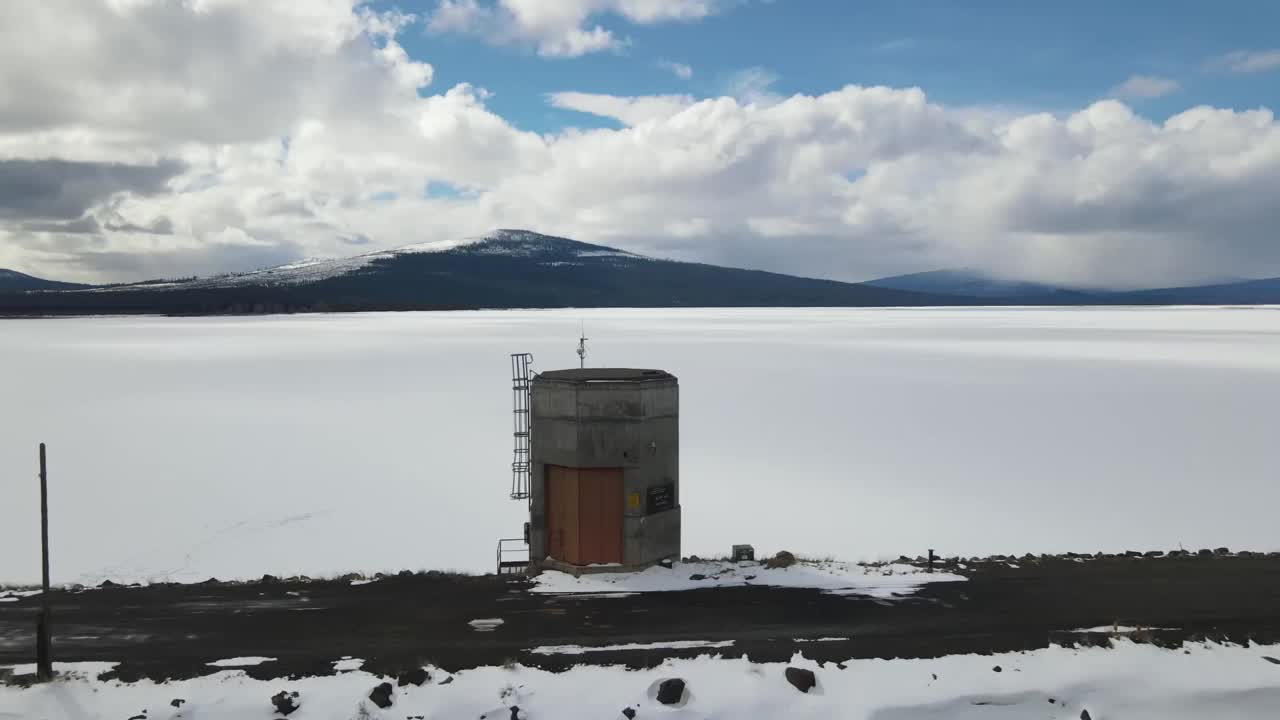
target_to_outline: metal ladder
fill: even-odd
[[[530,489],[530,384],[532,355],[528,353],[511,354],[513,380],[514,458],[512,464],[512,480],[510,498],[516,500],[529,500],[531,496]]]

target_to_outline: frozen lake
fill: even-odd
[[[0,582],[34,582],[40,577],[36,444],[49,443],[54,580],[60,582],[221,578],[431,568],[490,571],[497,538],[520,536],[524,505],[507,499],[511,453],[509,352],[532,351],[537,370],[571,366],[580,321],[586,321],[591,365],[652,366],[672,371],[681,381],[684,553],[725,554],[733,542],[853,560],[922,553],[969,554],[1188,548],[1280,549],[1275,510],[1280,503],[1280,309],[1173,309],[607,310],[316,315],[251,318],[111,318],[0,321]]]

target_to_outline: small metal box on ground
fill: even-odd
[[[678,382],[674,376],[661,370],[584,368],[543,372],[533,377],[530,386],[530,559],[544,567],[583,572],[638,569],[680,556],[680,517],[678,465]]]

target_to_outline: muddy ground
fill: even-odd
[[[800,589],[727,588],[608,597],[549,596],[530,593],[528,580],[431,574],[397,576],[358,586],[342,581],[227,583],[102,588],[53,594],[55,660],[120,662],[111,676],[124,680],[186,678],[216,671],[208,662],[231,657],[262,656],[278,659],[246,670],[262,679],[332,673],[332,662],[346,655],[366,659],[365,670],[390,673],[430,663],[450,671],[514,662],[556,670],[583,663],[649,666],[668,658],[710,653],[763,661],[788,660],[797,650],[816,660],[909,657],[1030,650],[1056,644],[1108,643],[1109,634],[1073,631],[1115,624],[1156,628],[1137,634],[1140,640],[1172,645],[1206,638],[1236,642],[1280,643],[1280,555],[1079,559],[1057,558],[967,564],[968,581],[930,584],[912,596],[889,601]],[[34,662],[37,596],[0,604],[0,665]],[[615,651],[549,656],[530,652],[538,646],[669,642],[678,640],[733,641],[733,646],[716,649]],[[478,632],[468,622],[479,618],[500,618],[505,622],[492,632]]]

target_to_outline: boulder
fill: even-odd
[[[443,680],[438,684],[442,685],[446,685],[451,684],[454,680],[454,676],[449,676]]]
[[[1081,711],[1080,720],[1093,720],[1088,710],[1086,709]]]
[[[1198,556],[1205,557],[1212,556],[1214,551],[1207,549],[1200,549],[1197,553]]]
[[[420,686],[431,679],[429,672],[424,668],[418,668],[403,672],[398,676],[397,683],[398,687],[404,687],[408,685]]]
[[[1158,550],[1152,550],[1144,553],[1144,557],[1151,558],[1155,558],[1163,556],[1165,552]]]
[[[796,563],[796,558],[791,552],[783,550],[779,552],[773,557],[768,560],[766,564],[768,569],[778,569],[790,567]]]
[[[1274,657],[1268,656],[1263,656],[1262,659],[1268,662],[1273,664],[1280,665],[1280,660]]]
[[[801,692],[808,693],[812,688],[816,686],[816,677],[813,671],[807,669],[792,667],[787,667],[785,671],[785,678],[791,685]]]
[[[689,578],[690,580],[697,581],[705,580],[707,575],[701,574],[692,574]]]
[[[1141,557],[1142,553],[1135,551],[1129,550],[1131,551],[1125,551],[1124,556],[1130,558],[1134,558]]]
[[[278,712],[285,716],[287,716],[299,709],[300,705],[298,701],[299,696],[297,692],[282,691],[271,697],[271,702]]]
[[[636,711],[630,707],[625,707],[620,713],[628,720],[633,720],[637,715]]]
[[[171,700],[171,706],[175,708],[180,708],[186,702],[185,699],[176,698],[176,699]]]
[[[673,705],[679,703],[683,697],[686,688],[686,684],[684,680],[679,678],[670,678],[662,681],[659,686],[656,698],[659,703],[666,705]]]
[[[997,665],[992,668],[992,671],[997,673],[1001,673],[1003,670],[1001,666]]]
[[[369,699],[380,708],[385,709],[392,705],[392,694],[393,690],[390,682],[383,682],[375,687],[369,695]]]
[[[1213,550],[1215,555],[1223,556],[1231,554],[1230,548],[1225,547],[1220,547]]]
[[[526,720],[527,715],[522,712],[518,706],[510,706],[510,720]]]

